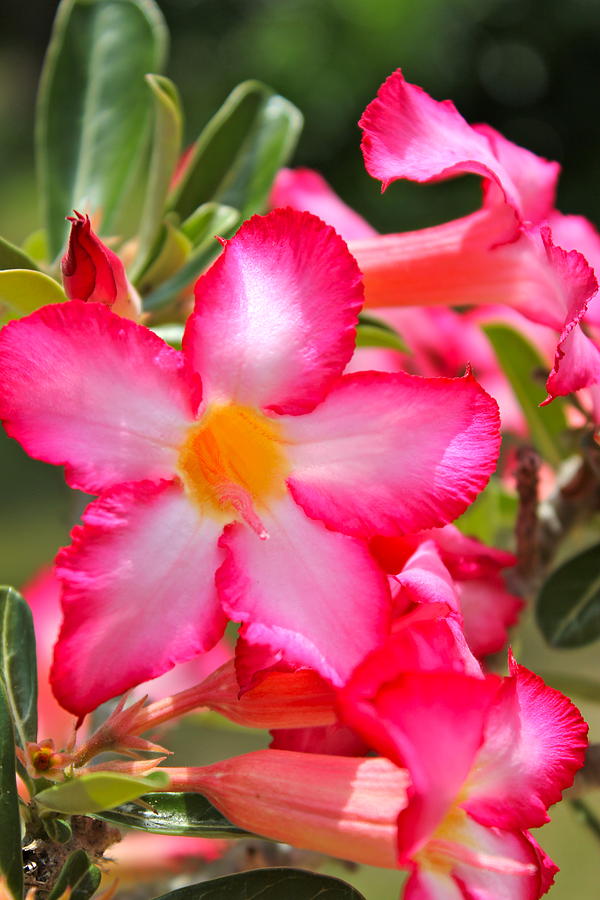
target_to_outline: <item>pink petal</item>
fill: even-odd
[[[150,331],[118,316],[101,304],[74,301],[43,307],[32,315],[4,326],[0,335],[0,374],[2,381],[0,414],[9,435],[16,438],[30,455],[47,462],[66,466],[66,475],[71,486],[93,493],[125,480],[156,479],[173,476],[180,444],[195,412],[182,356]]]
[[[465,896],[450,873],[443,869],[431,869],[417,868],[406,882],[402,896],[402,900],[465,900]]]
[[[236,824],[258,834],[302,848],[381,867],[396,868],[395,830],[398,813],[405,806],[408,781],[407,773],[386,759],[345,757],[277,750],[264,750],[227,759],[199,769],[166,770],[172,775],[172,790],[196,790],[203,794]]]
[[[420,545],[395,577],[397,589],[391,588],[397,613],[413,604],[439,602],[444,602],[454,614],[460,617],[461,611],[457,589],[450,574],[441,559],[433,541],[427,540]]]
[[[548,222],[551,228],[554,241],[566,251],[576,250],[582,253],[589,265],[595,270],[596,276],[600,275],[600,235],[594,225],[588,220],[582,216],[572,215],[565,215],[555,210]],[[590,325],[600,326],[600,295],[598,291],[591,300],[585,315],[585,322]]]
[[[462,613],[465,636],[473,653],[480,658],[499,651],[504,647],[507,641],[507,630],[515,624],[524,605],[522,598],[512,594],[507,589],[501,576],[488,575],[485,579],[477,579],[462,582],[459,587],[460,607]]]
[[[270,199],[270,206],[274,208],[288,206],[294,209],[307,211],[317,216],[330,225],[347,241],[369,237],[377,233],[362,217],[343,202],[319,173],[308,168],[288,169],[284,168],[279,171],[275,180]]]
[[[243,633],[246,640],[280,653],[287,664],[310,667],[337,684],[345,680],[355,665],[388,633],[390,617],[390,600],[387,580],[361,542],[326,529],[323,525],[308,518],[289,497],[274,504],[261,518],[270,537],[264,542],[242,525],[234,524],[226,528],[220,544],[229,551],[225,562],[217,574],[219,596],[228,615],[235,621],[244,623]]]
[[[457,842],[456,848],[457,856],[452,868],[452,874],[465,900],[537,900],[545,891],[546,876],[537,851],[525,834],[484,827],[466,816],[456,836]],[[461,853],[465,853],[465,861],[460,861]],[[467,861],[470,856],[474,865]]]
[[[225,620],[216,596],[213,576],[223,556],[217,544],[222,524],[209,517],[203,519],[176,484],[164,482],[158,485],[144,482],[121,486],[90,505],[83,516],[84,525],[73,529],[73,544],[59,553],[56,572],[65,584],[63,598],[64,621],[56,649],[52,678],[53,689],[62,705],[81,716],[111,698],[214,646],[224,630]]]
[[[243,225],[208,272],[197,281],[195,313],[189,319],[183,346],[195,370],[201,374],[206,395],[212,400],[233,400],[239,403],[294,414],[313,409],[345,367],[354,349],[356,317],[364,298],[359,270],[344,243],[332,228],[310,214],[278,209],[264,217],[255,216]]]
[[[536,224],[545,221],[554,211],[557,183],[561,166],[556,162],[547,160],[511,142],[489,125],[480,124],[473,126],[473,130],[486,138],[495,157],[509,175],[518,192],[520,207],[523,219]]]
[[[499,442],[497,406],[469,374],[461,379],[425,379],[403,374],[371,373],[343,376],[326,399],[311,415],[285,420],[285,432],[291,441],[289,456],[293,468],[288,483],[295,499],[311,517],[321,519],[327,526],[356,536],[392,535],[443,524],[459,516],[485,485],[496,464]]]
[[[483,744],[469,782],[468,799],[464,806],[473,817],[483,824],[511,829],[541,826],[549,820],[546,809],[561,798],[562,791],[571,785],[576,771],[582,766],[587,742],[587,726],[576,707],[561,693],[546,686],[540,678],[511,660],[511,677],[505,680],[487,721]]]
[[[442,179],[468,172],[474,173],[495,182],[502,191],[508,203],[521,214],[521,205],[519,192],[509,173],[495,155],[488,139],[468,125],[450,100],[437,102],[421,88],[406,81],[398,68],[381,86],[375,99],[367,107],[359,123],[363,131],[362,150],[367,172],[381,181],[384,189],[395,180],[402,178],[423,182]]]

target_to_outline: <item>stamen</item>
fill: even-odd
[[[224,505],[229,504],[235,509],[246,523],[258,536],[262,540],[267,540],[269,535],[254,508],[251,495],[245,488],[238,484],[231,482],[217,485],[215,489],[219,502]]]

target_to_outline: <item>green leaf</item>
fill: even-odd
[[[38,266],[30,256],[20,248],[12,244],[5,239],[0,237],[0,270],[13,269],[25,269],[38,270]]]
[[[41,272],[28,269],[9,269],[0,271],[0,324],[15,318],[19,318],[33,312],[42,306],[53,303],[63,302],[67,299],[61,286],[51,277]]]
[[[406,344],[399,333],[384,322],[375,317],[362,313],[359,316],[359,320],[356,332],[356,347],[377,347],[393,349],[405,354],[411,354],[410,348]]]
[[[80,849],[70,854],[63,866],[56,882],[47,900],[58,900],[70,888],[69,900],[88,900],[95,892],[100,884],[101,876],[101,870],[91,862],[84,850]]]
[[[48,259],[48,247],[47,234],[45,229],[37,229],[28,236],[23,243],[23,250],[34,262],[42,264],[47,263]],[[21,268],[26,268],[26,266],[21,266]]]
[[[1,679],[0,682],[0,823],[1,827],[0,852],[0,874],[6,881],[7,887],[14,900],[21,900],[23,893],[23,862],[21,844],[21,834],[15,766],[15,738],[9,702]]]
[[[148,74],[146,80],[152,94],[154,106],[154,129],[149,173],[139,235],[139,247],[130,276],[133,281],[145,268],[150,254],[161,227],[169,185],[181,150],[182,124],[181,104],[176,86],[166,77]]]
[[[548,643],[556,647],[567,648],[580,647],[600,638],[600,544],[596,544],[573,557],[553,571],[543,585],[537,599],[536,616],[539,627]]]
[[[75,777],[45,790],[36,795],[36,801],[47,808],[61,813],[76,814],[97,813],[135,799],[150,789],[158,789],[166,787],[169,780],[167,774],[158,771],[143,777],[135,777],[108,771],[100,771]]]
[[[184,326],[175,323],[163,324],[150,329],[168,344],[176,349],[180,350],[182,346],[182,342],[184,331]]]
[[[144,807],[129,802],[98,817],[120,827],[136,829],[164,835],[197,836],[211,838],[231,838],[247,836],[247,832],[228,821],[207,799],[196,793],[154,793],[143,796]],[[147,804],[151,809],[144,808]]]
[[[65,217],[75,208],[93,215],[96,229],[102,234],[114,234],[120,214],[130,202],[130,191],[143,164],[149,138],[152,102],[144,77],[146,73],[160,71],[166,54],[167,33],[159,8],[150,0],[62,0],[57,13],[40,83],[36,123],[36,148],[50,256],[54,258],[62,251],[67,231]]]
[[[73,835],[72,829],[69,821],[55,816],[45,816],[42,820],[43,827],[49,838],[57,843],[66,843],[72,839]]]
[[[141,294],[146,294],[179,272],[191,254],[191,244],[186,235],[168,220],[163,226],[153,249],[150,254],[151,262],[135,280],[135,284]]]
[[[255,81],[247,81],[236,87],[202,132],[183,176],[172,192],[168,202],[169,207],[178,212],[182,219],[188,217],[199,204],[212,200],[240,209],[243,218],[264,210],[273,180],[278,170],[287,162],[294,150],[303,122],[302,115],[295,106],[265,85]]]
[[[19,745],[24,748],[27,741],[35,741],[37,737],[37,670],[35,636],[31,611],[23,597],[13,587],[0,587],[0,680],[4,685]]]
[[[560,399],[554,400],[552,404],[543,408],[538,405],[545,397],[546,393],[535,377],[536,371],[547,371],[547,365],[532,344],[518,332],[507,325],[498,323],[484,325],[483,330],[492,345],[500,366],[507,377],[516,396],[528,424],[532,440],[542,456],[547,462],[556,467],[568,454],[564,439],[568,429],[563,403]]]
[[[224,876],[210,881],[184,887],[162,895],[155,900],[229,900],[279,900],[283,897],[288,897],[294,900],[365,900],[364,896],[349,884],[337,878],[299,869],[279,867],[257,869],[232,875]]]
[[[231,207],[212,203],[201,206],[181,227],[181,233],[189,236],[190,232],[195,236],[193,249],[188,258],[177,272],[145,296],[143,303],[145,310],[155,311],[171,302],[184,290],[191,287],[196,278],[209,266],[221,251],[221,246],[214,236],[218,234],[221,237],[228,238],[234,233],[240,221],[239,211]]]

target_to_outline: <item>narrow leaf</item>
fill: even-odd
[[[84,814],[100,812],[137,798],[150,789],[167,787],[168,779],[167,773],[155,772],[143,777],[135,777],[109,772],[95,772],[86,775],[82,775],[56,785],[37,794],[36,801],[52,811],[71,814]]]
[[[214,260],[222,249],[215,236],[229,238],[235,231],[240,221],[239,211],[231,207],[212,203],[205,204],[199,209],[182,225],[181,234],[193,235],[194,246],[188,258],[178,271],[155,289],[146,294],[143,302],[145,310],[155,311],[176,299],[181,292],[192,287],[195,280]]]
[[[406,344],[400,334],[386,323],[372,316],[363,313],[359,315],[359,320],[356,332],[356,347],[376,347],[393,349],[405,354],[411,354],[410,348]]]
[[[154,793],[142,796],[143,806],[127,802],[118,808],[103,813],[98,817],[120,827],[129,828],[167,835],[196,836],[211,838],[230,838],[247,836],[247,832],[228,821],[207,799],[196,793]]]
[[[168,79],[160,75],[147,74],[146,81],[151,92],[154,106],[154,124],[151,156],[148,179],[139,235],[139,244],[135,262],[130,275],[133,281],[145,267],[151,250],[161,227],[168,189],[181,150],[182,120],[181,104],[176,86]]]
[[[95,892],[100,884],[101,874],[100,868],[92,863],[84,850],[80,849],[70,854],[63,866],[56,882],[47,900],[59,900],[68,891],[69,900],[88,900]]]
[[[365,900],[364,896],[349,884],[337,878],[299,869],[279,867],[275,868],[257,869],[232,875],[224,876],[210,881],[184,887],[162,895],[155,900],[229,900],[279,900],[283,897],[288,897],[294,900]]]
[[[264,210],[273,180],[278,170],[287,162],[294,150],[303,122],[302,115],[294,105],[259,82],[247,81],[236,87],[199,137],[183,175],[169,198],[169,207],[177,211],[182,218],[187,218],[199,204],[211,200],[235,207],[241,211],[243,218]]]
[[[38,270],[38,267],[34,260],[22,249],[14,245],[5,239],[0,237],[0,270],[11,269],[25,269]]]
[[[37,737],[37,673],[35,635],[30,608],[21,595],[12,587],[0,587],[0,680],[4,685],[19,745],[24,748],[27,741],[35,741]]]
[[[545,638],[552,646],[566,648],[580,647],[600,638],[600,544],[596,544],[573,557],[554,570],[542,586],[537,600],[536,615],[539,626]]]
[[[544,459],[555,467],[568,455],[564,440],[568,428],[565,416],[563,403],[559,398],[548,406],[540,409],[539,404],[545,397],[545,391],[535,376],[537,371],[545,371],[548,367],[533,345],[517,331],[504,324],[483,325],[483,330],[491,343],[501,368],[508,379],[520,405],[528,425],[533,442]]]
[[[67,233],[65,217],[75,207],[93,216],[95,229],[104,235],[114,233],[120,212],[131,202],[130,191],[142,162],[148,142],[152,102],[144,77],[146,73],[161,71],[166,50],[167,34],[161,13],[152,0],[62,0],[57,13],[40,83],[36,123],[36,150],[50,254],[52,260],[61,252]]]
[[[178,273],[191,254],[191,243],[185,235],[168,220],[163,226],[153,249],[150,254],[151,262],[134,281],[141,294],[147,294],[164,282]]]
[[[0,325],[9,320],[27,315],[44,305],[65,301],[66,297],[62,288],[53,278],[41,272],[30,269],[9,269],[0,271]]]
[[[7,889],[14,900],[21,900],[23,893],[23,862],[21,844],[21,834],[15,766],[15,739],[10,706],[1,679],[0,682],[0,833],[0,875],[6,882]]]

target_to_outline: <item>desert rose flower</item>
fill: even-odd
[[[71,228],[66,252],[61,261],[61,268],[65,292],[68,298],[86,301],[104,303],[116,313],[130,319],[137,320],[141,313],[141,301],[133,285],[128,281],[123,263],[117,255],[104,244],[92,229],[89,216],[77,212],[70,218]]]
[[[339,714],[381,757],[349,757],[280,750],[261,751],[196,769],[167,769],[174,789],[197,790],[209,797],[232,821],[250,830],[309,849],[315,846],[340,857],[392,868],[407,868],[412,872],[403,895],[408,900],[536,900],[550,888],[556,868],[527,831],[548,821],[547,808],[558,800],[583,762],[587,727],[570,701],[510,659],[510,675],[505,678],[468,671],[453,645],[448,623],[429,622],[393,636],[361,664],[339,693]]]
[[[469,126],[450,101],[436,102],[418,86],[407,83],[399,69],[388,78],[361,118],[362,146],[367,171],[382,182],[383,190],[396,179],[405,178],[421,182],[434,181],[469,172],[483,177],[484,199],[482,210],[461,219],[419,231],[368,240],[352,247],[365,278],[367,305],[501,303],[511,305],[533,321],[552,327],[559,335],[553,369],[547,381],[548,398],[598,384],[600,380],[600,349],[579,327],[597,290],[597,279],[583,256],[568,244],[581,230],[581,222],[563,221],[562,215],[553,208],[559,166],[513,144],[487,125]],[[585,230],[585,246],[598,247],[592,227]],[[554,243],[552,229],[566,239],[566,249]]]
[[[0,335],[1,415],[7,429],[34,457],[66,466],[66,479],[75,488],[101,493],[73,533],[73,544],[58,556],[57,571],[64,584],[64,620],[55,655],[52,684],[61,704],[80,716],[106,700],[214,646],[222,634],[227,617],[242,623],[246,641],[278,651],[288,664],[309,666],[337,685],[386,634],[391,616],[388,582],[368,551],[366,539],[441,525],[460,514],[484,486],[496,462],[499,441],[497,406],[470,375],[456,379],[424,379],[402,374],[367,373],[339,377],[353,351],[356,315],[362,301],[360,274],[344,243],[330,227],[307,213],[281,210],[247,221],[196,287],[196,308],[188,321],[181,354],[148,330],[115,315],[103,305],[76,301],[47,307],[4,328]]]

